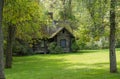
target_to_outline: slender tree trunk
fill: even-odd
[[[72,5],[71,7],[72,3],[72,0],[69,0],[69,5],[68,3],[69,8],[68,9],[69,17],[73,16],[72,15]]]
[[[66,18],[66,8],[65,3],[66,5],[66,0],[63,0],[63,19],[65,22]]]
[[[109,39],[110,44],[109,48],[110,56],[110,72],[113,73],[117,72],[116,59],[115,45],[115,35],[116,29],[115,16],[115,10],[116,0],[111,0],[110,13],[110,41]]]
[[[62,18],[64,21],[70,19],[70,18],[72,15],[72,5],[71,7],[72,3],[72,0],[63,0],[63,18]]]
[[[7,43],[6,56],[6,62],[5,67],[8,68],[12,68],[12,52],[13,44],[15,39],[15,35],[16,27],[12,25],[9,25],[8,28],[8,34],[7,39]]]
[[[3,38],[2,25],[2,18],[3,8],[4,0],[0,0],[0,79],[5,79],[4,70],[4,65],[3,61],[4,57],[3,52]]]

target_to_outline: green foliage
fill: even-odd
[[[14,0],[16,1],[10,0],[6,0],[5,3],[3,13],[3,22],[5,31],[4,31],[5,33],[7,28],[8,29],[7,27],[11,25],[11,26],[15,26],[17,28],[16,31],[16,37],[21,39],[28,40],[34,37],[39,37],[37,36],[41,37],[41,32],[39,31],[41,28],[41,26],[45,19],[44,11],[43,7],[44,8],[40,3],[34,0]]]
[[[71,50],[75,52],[79,50],[79,46],[75,40],[72,44],[71,48],[73,49]]]
[[[35,53],[33,52],[31,47],[30,46],[27,42],[21,40],[22,42],[22,43],[18,41],[15,41],[14,44],[13,51],[13,55],[23,56],[24,55],[31,55]]]
[[[56,54],[63,53],[63,49],[59,46],[56,46],[58,45],[54,42],[52,43],[50,43],[48,47],[50,53],[52,54]]]
[[[117,40],[116,45],[117,49],[118,48],[120,47],[120,40]]]
[[[76,41],[78,45],[80,50],[85,49],[86,49],[86,42],[80,41],[81,40],[76,40]]]
[[[59,53],[64,53],[63,48],[59,47],[61,46],[56,46],[54,50],[56,54]]]
[[[93,41],[99,40],[100,40],[102,36],[105,36],[105,38],[108,38],[109,32],[109,10],[110,0],[23,0],[14,0],[16,1],[10,0],[6,0],[5,3],[3,16],[4,28],[5,40],[6,38],[6,31],[8,24],[14,24],[17,28],[16,37],[22,39],[27,40],[27,41],[31,39],[31,37],[38,37],[42,38],[43,37],[47,37],[47,35],[43,32],[44,26],[52,26],[52,22],[48,16],[46,16],[48,12],[53,12],[53,20],[63,20],[66,16],[66,18],[70,23],[70,25],[75,32],[74,33],[77,39],[77,44],[78,44],[80,49],[86,49],[91,47],[88,46],[91,46],[96,47],[96,43],[95,45],[92,45],[92,43],[91,39],[93,39]],[[120,25],[120,20],[119,22],[120,12],[120,4],[118,0],[117,3],[116,11],[117,15],[116,17],[117,27],[117,38],[119,39],[120,35],[119,37],[120,29],[119,31]],[[108,43],[102,43],[106,45],[100,46],[97,45],[97,48],[106,48],[108,47]],[[118,42],[120,41],[118,40],[117,40]],[[92,47],[90,48],[92,49]],[[49,21],[51,22],[48,22]]]
[[[108,38],[109,34],[109,12],[108,14],[109,10],[109,0],[81,0],[81,2],[79,2],[79,0],[76,1],[80,4],[76,4],[77,6],[77,10],[79,11],[76,11],[76,12],[80,11],[78,12],[81,14],[79,15],[74,14],[77,16],[77,20],[79,21],[79,25],[77,30],[75,30],[74,34],[76,35],[78,43],[80,44],[78,45],[82,47],[79,48],[85,49],[88,48],[92,48],[93,46],[94,50],[96,48],[101,48],[98,44],[92,43],[91,39],[92,40],[94,41],[92,42],[101,41],[99,40],[103,37]],[[90,45],[91,47],[89,47]],[[81,45],[82,43],[82,46]]]
[[[109,62],[108,49],[106,50],[81,50],[80,52],[76,53],[72,53],[72,52],[68,54],[61,54],[51,55],[53,54],[45,55],[35,55],[31,56],[17,57],[13,57],[13,68],[11,69],[5,69],[6,77],[8,79],[119,79],[120,77],[120,73],[118,73],[110,74],[109,69]],[[120,71],[120,49],[117,49],[117,53],[118,71]]]
[[[87,43],[86,48],[87,49],[93,50],[98,49],[99,49],[98,43],[97,45],[94,41],[90,41],[92,42]]]

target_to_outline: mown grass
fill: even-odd
[[[60,54],[56,55],[51,54],[47,55],[36,55],[32,56],[16,57],[13,58],[13,68],[11,69],[6,69],[5,71],[7,79],[120,79],[120,50],[118,49],[117,48],[117,53],[118,73],[114,73],[114,74],[109,73],[109,54],[108,50],[84,50],[77,53]]]

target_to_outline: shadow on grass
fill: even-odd
[[[109,52],[109,50],[107,49],[104,49],[100,50],[79,50],[75,52],[63,53],[66,54],[79,54],[90,53],[94,53],[105,52]]]
[[[97,50],[82,50],[78,51],[78,53],[94,53],[99,51]]]

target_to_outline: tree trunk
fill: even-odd
[[[72,13],[72,8],[71,3],[72,5],[72,0],[63,0],[63,10],[64,8],[63,13],[63,19],[64,21],[70,19],[71,19]]]
[[[69,17],[73,16],[72,15],[72,0],[69,0],[68,8],[69,7],[68,9]]]
[[[13,45],[15,38],[16,27],[12,25],[9,24],[8,29],[7,43],[6,56],[6,62],[5,67],[8,68],[12,68],[12,51]]]
[[[66,18],[66,5],[65,7],[66,0],[63,0],[63,19],[65,22]]]
[[[5,79],[4,70],[4,65],[3,61],[4,57],[3,52],[3,38],[2,25],[2,18],[3,8],[4,0],[0,0],[0,79]]]
[[[110,72],[113,73],[117,72],[116,59],[115,46],[115,35],[116,29],[115,16],[115,8],[116,0],[111,0],[110,13],[110,41],[109,39],[110,44],[109,48],[110,56]]]

